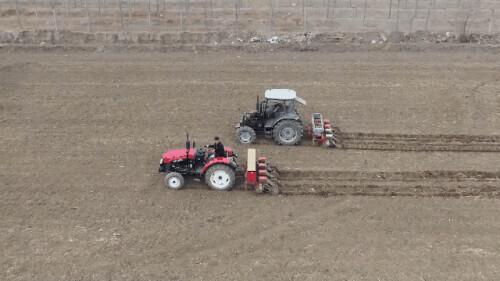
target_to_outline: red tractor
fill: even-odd
[[[165,173],[164,183],[166,187],[173,189],[180,189],[185,185],[184,176],[193,176],[201,179],[204,178],[207,185],[215,190],[222,191],[229,190],[235,185],[236,173],[241,172],[236,160],[238,156],[231,148],[225,146],[226,157],[215,157],[213,151],[206,146],[203,148],[195,148],[195,142],[191,142],[188,137],[185,148],[169,150],[162,154],[159,171],[161,173]]]

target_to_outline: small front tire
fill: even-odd
[[[174,172],[170,172],[168,173],[167,173],[164,179],[165,186],[168,188],[176,190],[183,188],[184,184],[184,178],[180,173]]]
[[[244,144],[251,144],[255,142],[256,138],[256,133],[254,129],[248,126],[243,126],[239,128],[238,128],[236,132],[236,138],[239,143]]]

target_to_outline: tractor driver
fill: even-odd
[[[209,145],[208,147],[214,149],[214,157],[225,157],[226,155],[224,146],[220,140],[221,139],[217,136],[215,136],[214,139],[215,143],[213,145]]]
[[[268,116],[275,116],[279,113],[284,111],[285,109],[282,103],[276,102],[278,103],[271,104],[268,109],[268,113],[267,111]]]

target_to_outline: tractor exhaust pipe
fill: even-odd
[[[189,151],[191,147],[191,142],[190,144],[189,135],[187,131],[186,133],[186,141],[185,145],[186,149],[186,158],[189,158]]]

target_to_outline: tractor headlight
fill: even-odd
[[[163,163],[163,158],[161,158],[160,163],[161,166]]]

